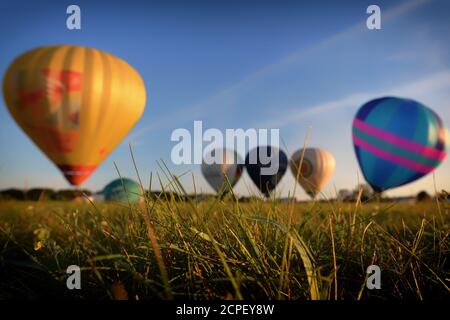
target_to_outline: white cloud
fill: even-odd
[[[381,91],[369,93],[362,93],[352,94],[346,97],[335,100],[327,101],[311,106],[299,106],[283,112],[285,115],[262,124],[257,127],[274,128],[280,128],[295,123],[304,118],[331,111],[336,109],[361,106],[366,102],[371,99],[383,96],[393,96],[406,97],[420,100],[426,95],[441,91],[450,89],[450,70],[434,73],[423,77],[419,80],[411,83],[403,84],[392,89],[387,88]]]

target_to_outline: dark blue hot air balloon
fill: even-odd
[[[370,184],[375,191],[382,191],[409,183],[418,179],[431,172],[444,160],[449,142],[449,134],[439,116],[431,109],[413,100],[391,97],[386,97],[369,101],[360,108],[353,121],[353,142],[357,158],[366,181]]]
[[[275,147],[269,146],[261,146],[253,149],[246,155],[245,166],[249,175],[254,183],[267,198],[270,194],[270,193],[277,185],[287,170],[288,162],[288,158],[284,152]]]

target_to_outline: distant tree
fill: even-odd
[[[422,202],[429,201],[431,200],[431,196],[425,191],[423,190],[421,191],[417,194],[416,199],[417,202]]]
[[[74,190],[68,189],[63,189],[65,190],[61,190],[55,191],[52,197],[53,200],[65,201],[69,200],[73,200],[76,196]]]
[[[361,200],[362,202],[366,202],[372,199],[374,195],[374,191],[373,190],[370,186],[369,184],[360,184],[354,189],[353,194],[353,198],[354,200],[358,199],[359,194],[361,191]]]
[[[67,189],[63,189],[61,190],[55,191],[52,195],[51,199],[53,200],[66,201],[70,201],[78,198],[82,198],[86,196],[91,196],[92,194],[93,193],[89,190],[85,190]]]
[[[51,199],[53,196],[54,192],[52,189],[44,188],[33,188],[35,189],[31,189],[26,192],[26,199],[31,201],[46,200]]]
[[[258,201],[259,198],[255,196],[244,196],[239,198],[239,201],[243,203],[247,203],[251,202]]]
[[[23,190],[15,189],[8,189],[0,191],[0,199],[7,200],[24,200],[26,196],[26,194]]]
[[[344,202],[351,201],[353,197],[353,195],[351,191],[347,189],[340,189],[338,193],[338,200],[339,200]]]
[[[47,188],[35,188],[27,191],[18,189],[8,189],[0,191],[0,199],[5,200],[11,199],[16,200],[26,200],[37,201],[40,199],[51,200],[68,201],[92,195],[92,191],[85,189],[81,190],[77,189],[66,189],[55,191],[51,189]]]
[[[442,191],[436,194],[437,199],[440,201],[450,201],[450,193],[448,191],[444,190],[442,190]]]

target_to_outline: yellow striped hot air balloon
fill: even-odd
[[[100,50],[79,46],[63,45],[41,47],[27,52],[16,58],[9,67],[4,77],[3,88],[5,102],[11,114],[18,124],[32,140],[59,168],[71,184],[78,185],[84,182],[116,146],[128,133],[138,121],[144,110],[146,99],[146,92],[143,80],[135,69],[123,60]]]

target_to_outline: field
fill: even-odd
[[[432,201],[420,204],[319,202],[303,203],[287,203],[257,200],[242,203],[231,197],[196,202],[182,201],[173,196],[146,200],[144,204],[134,205],[111,203],[85,203],[46,201],[30,202],[0,201],[0,298],[115,299],[291,299],[343,299],[350,300],[363,299],[413,299],[417,300],[446,299],[450,297],[449,227],[450,223],[450,205],[446,202]],[[82,290],[68,290],[66,286],[66,268],[70,265],[81,266]],[[381,290],[366,289],[366,268],[373,263],[381,268]]]

